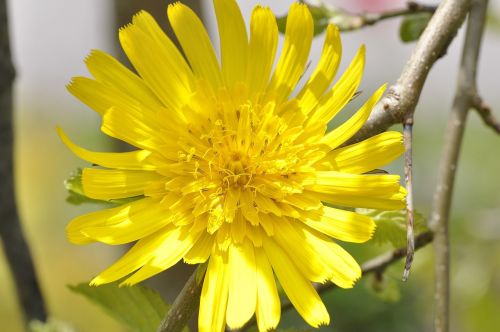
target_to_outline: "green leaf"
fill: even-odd
[[[376,230],[373,237],[369,243],[382,244],[391,243],[395,248],[406,247],[406,210],[390,211],[384,211],[368,209],[356,209],[357,213],[363,214],[373,218],[377,226]],[[414,214],[414,230],[415,234],[422,232],[427,230],[425,218],[419,213],[415,211]]]
[[[156,291],[141,285],[119,287],[117,282],[99,286],[89,286],[88,283],[82,283],[75,286],[67,286],[73,291],[84,296],[105,310],[111,316],[125,324],[134,331],[143,332],[154,332],[167,312],[170,306],[164,302],[160,295]]]
[[[327,27],[330,23],[334,23],[343,17],[346,13],[340,9],[322,1],[316,5],[306,4],[310,11],[312,15],[314,23],[314,36],[318,35],[325,31]],[[276,18],[277,20],[278,28],[281,33],[285,32],[287,15]]]
[[[393,278],[389,277],[385,274],[373,274],[368,278],[366,278],[366,284],[368,289],[370,293],[381,300],[385,302],[395,302],[399,301],[401,297],[400,284]]]
[[[68,191],[68,195],[66,199],[67,202],[74,205],[80,205],[84,203],[93,203],[104,204],[114,206],[120,205],[131,202],[138,199],[143,198],[143,196],[139,196],[128,198],[120,199],[116,199],[108,201],[100,200],[93,199],[86,196],[83,191],[82,182],[82,168],[77,168],[64,182],[65,187]]]
[[[403,20],[400,27],[400,37],[403,42],[411,42],[417,40],[423,32],[432,16],[432,13],[417,13],[419,14],[414,14],[406,16]]]

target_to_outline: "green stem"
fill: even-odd
[[[161,323],[156,332],[181,332],[187,324],[193,313],[198,309],[202,286],[202,280],[197,280],[198,270],[197,268],[192,274],[175,300],[171,308]]]

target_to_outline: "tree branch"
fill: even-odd
[[[434,194],[434,204],[431,215],[430,226],[435,233],[434,249],[435,253],[435,320],[434,324],[436,332],[449,332],[449,326],[449,243],[448,228],[451,202],[458,159],[468,111],[473,105],[476,88],[476,76],[479,53],[486,15],[487,0],[473,0],[468,21],[454,102],[448,121],[448,126],[444,143],[437,184]]]
[[[407,248],[399,248],[394,250],[378,256],[365,262],[361,266],[362,272],[362,276],[366,276],[368,274],[376,272],[381,274],[388,267],[399,260],[407,255]],[[428,231],[420,234],[415,237],[415,250],[418,250],[424,247],[428,244],[432,242],[434,237],[432,232]],[[322,293],[331,289],[337,288],[336,284],[329,283],[327,284],[321,284],[316,288],[319,293]]]
[[[181,332],[184,328],[192,315],[198,309],[203,282],[196,279],[200,269],[198,267],[193,273],[175,300],[170,309],[158,328],[156,332]]]
[[[0,180],[0,235],[7,260],[12,273],[17,295],[20,303],[24,319],[28,321],[33,319],[46,320],[46,313],[43,300],[38,283],[28,245],[23,234],[18,215],[15,198],[13,167],[13,147],[12,98],[12,89],[15,73],[11,57],[9,39],[6,0],[0,0]]]
[[[465,17],[470,5],[470,0],[444,0],[440,4],[420,38],[413,52],[397,82],[389,88],[388,93],[374,109],[368,120],[358,133],[347,143],[349,144],[357,142],[382,132],[397,123],[402,123],[407,115],[413,113],[420,96],[424,83],[431,68],[438,58],[442,56],[455,36]]]
[[[359,29],[363,27],[373,25],[381,21],[397,17],[420,13],[434,13],[437,7],[436,6],[432,6],[420,4],[414,1],[409,1],[407,4],[407,8],[384,12],[382,13],[367,13],[357,14],[343,13],[331,21],[337,25],[340,31],[350,31]]]

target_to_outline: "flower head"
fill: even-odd
[[[249,34],[235,0],[214,0],[221,45],[219,62],[201,20],[187,7],[179,2],[168,7],[168,17],[187,60],[147,12],[137,13],[131,24],[119,30],[120,43],[138,74],[129,70],[110,56],[100,51],[93,51],[85,61],[93,78],[75,77],[68,90],[102,116],[102,132],[138,148],[132,152],[116,153],[92,152],[77,146],[60,130],[61,138],[76,155],[99,166],[83,169],[82,180],[84,194],[91,198],[105,200],[136,197],[132,202],[78,217],[67,226],[69,241],[79,244],[99,242],[115,245],[138,241],[126,254],[92,281],[97,286],[127,277],[122,284],[135,284],[169,268],[181,260],[189,264],[208,263],[202,291],[199,319],[199,331],[222,331],[226,323],[232,328],[241,327],[255,312],[260,332],[275,328],[280,320],[280,301],[275,280],[275,275],[288,297],[303,318],[313,327],[329,323],[329,314],[310,282],[330,282],[349,289],[361,275],[359,264],[333,239],[350,242],[364,242],[370,239],[375,227],[373,219],[339,207],[357,207],[396,209],[404,207],[404,192],[397,175],[364,174],[394,160],[403,151],[401,134],[389,131],[358,143],[341,147],[363,125],[385,88],[378,89],[353,116],[337,128],[327,132],[327,124],[354,97],[361,79],[364,62],[364,46],[360,49],[343,75],[330,87],[340,61],[341,45],[337,27],[328,26],[321,59],[299,93],[292,94],[305,70],[313,36],[313,20],[305,4],[293,4],[289,12],[283,48],[273,71],[278,39],[276,19],[268,8],[258,6],[252,11]]]

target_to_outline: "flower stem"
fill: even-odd
[[[202,280],[197,280],[198,269],[193,272],[193,273],[184,286],[172,305],[172,306],[158,328],[156,332],[181,332],[184,328],[194,312],[198,309],[202,286]]]

